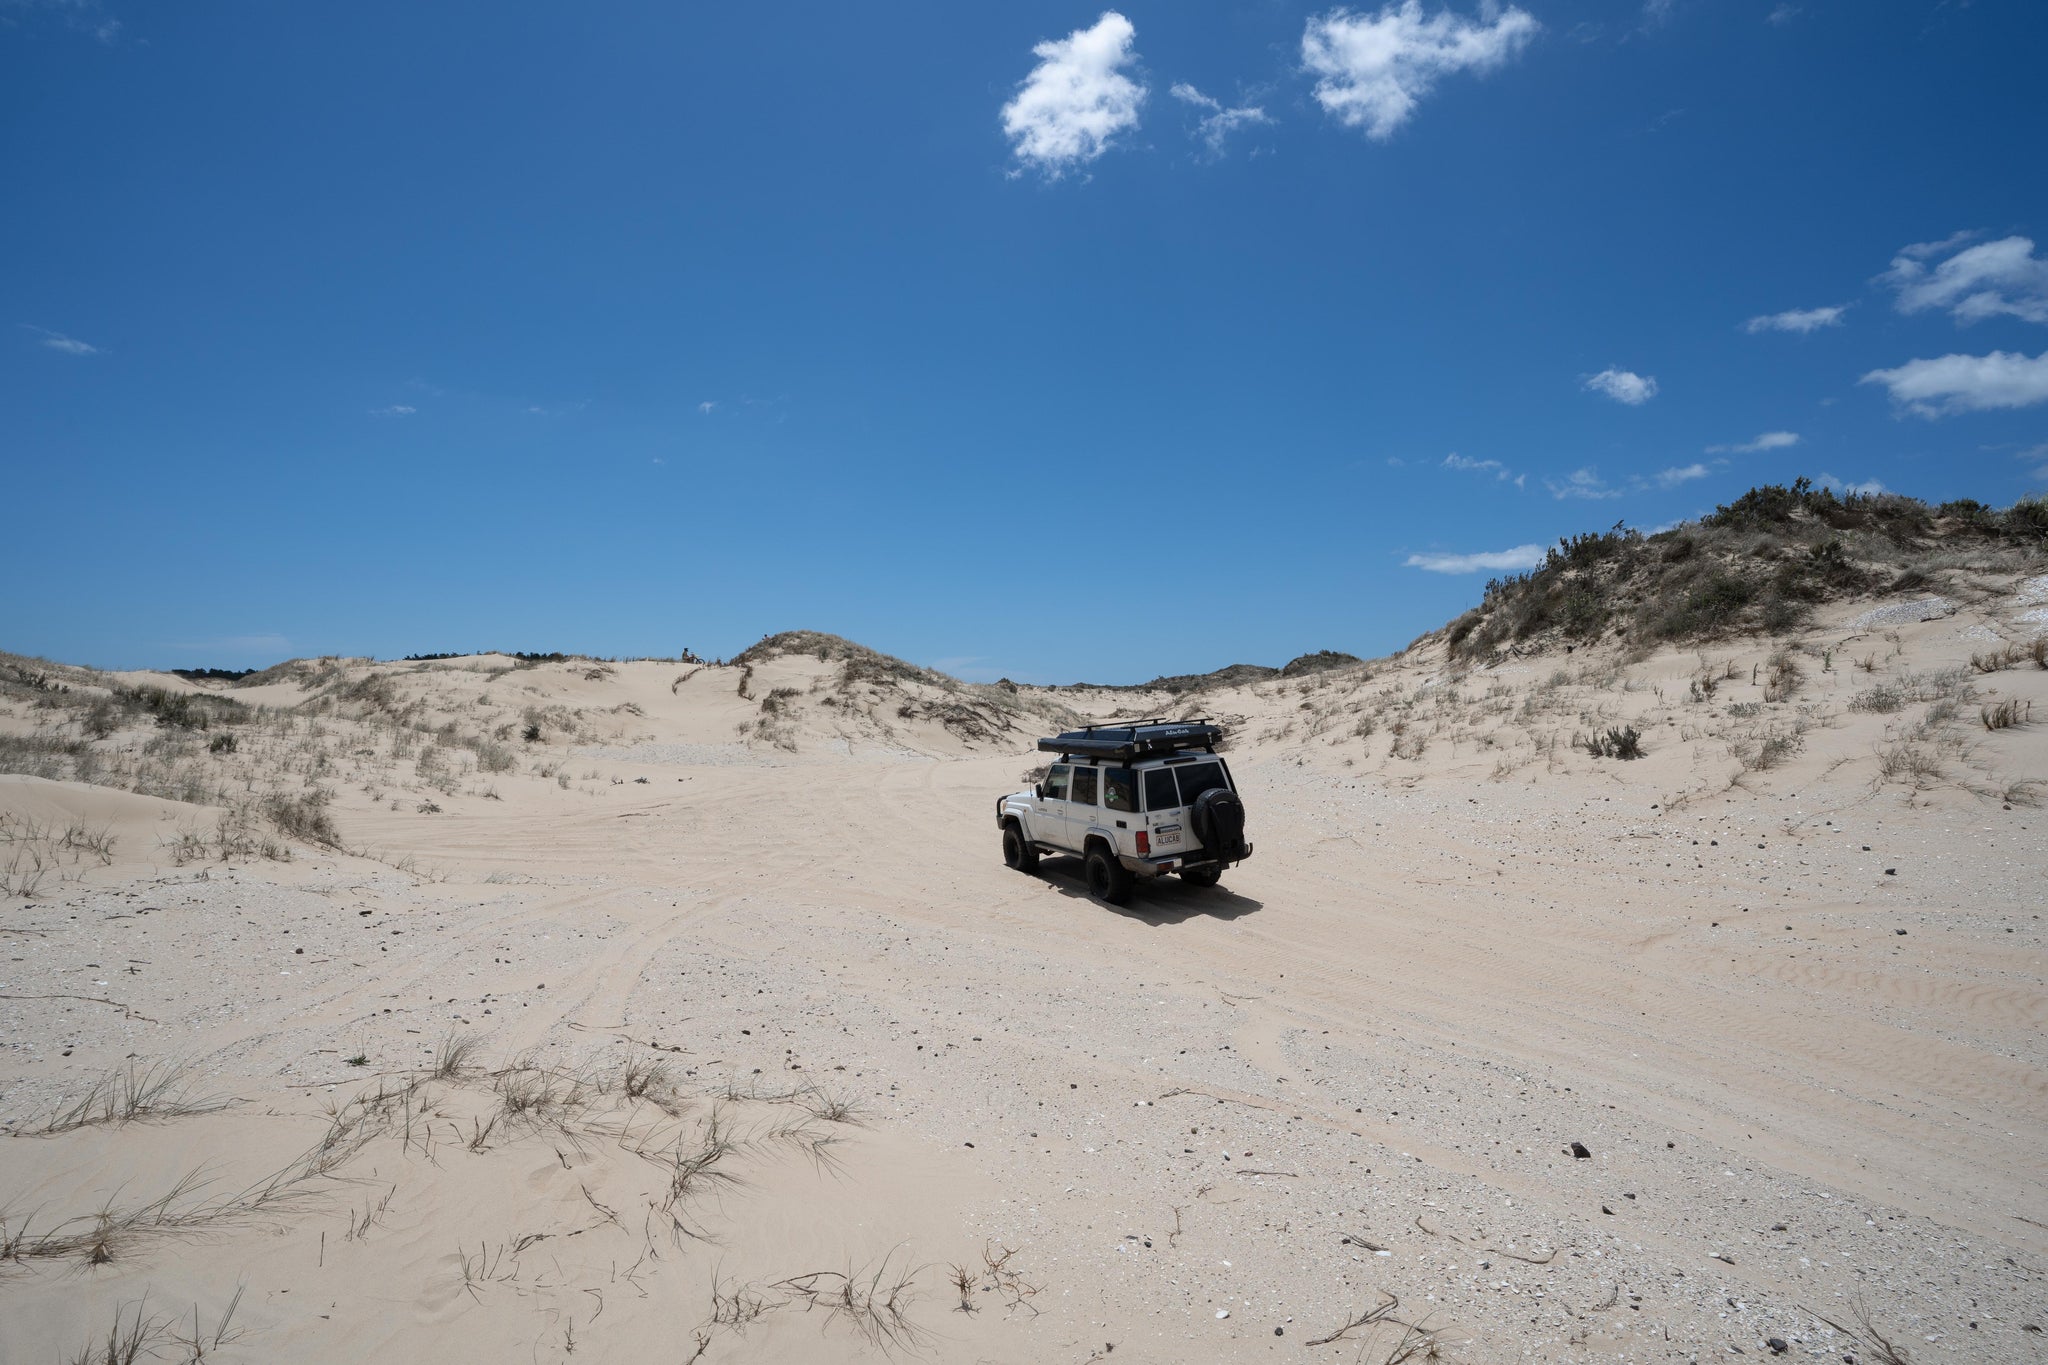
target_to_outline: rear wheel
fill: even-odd
[[[1182,880],[1193,886],[1204,888],[1213,887],[1219,883],[1222,872],[1221,866],[1210,866],[1184,869],[1180,874]]]
[[[1006,865],[1015,870],[1026,873],[1035,872],[1038,861],[1038,853],[1024,837],[1020,827],[1015,820],[1004,823],[1002,835],[1003,858]]]
[[[1091,895],[1109,905],[1122,905],[1129,899],[1133,880],[1131,874],[1101,846],[1089,849],[1084,861],[1084,870]]]

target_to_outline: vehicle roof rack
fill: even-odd
[[[1204,718],[1173,721],[1158,718],[1110,725],[1093,725],[1037,741],[1039,751],[1127,762],[1190,750],[1213,752],[1224,734],[1221,728]]]

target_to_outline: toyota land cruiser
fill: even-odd
[[[1176,874],[1195,886],[1215,886],[1225,867],[1250,857],[1253,848],[1244,840],[1244,810],[1225,760],[1215,751],[1223,731],[1207,721],[1146,721],[1090,727],[1039,740],[1038,749],[1057,756],[1034,788],[998,798],[996,811],[1006,865],[1032,873],[1042,852],[1081,855],[1090,893],[1111,905],[1126,902],[1136,879]]]

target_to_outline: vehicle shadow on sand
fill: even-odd
[[[1199,889],[1172,875],[1139,882],[1125,906],[1109,906],[1095,900],[1087,890],[1081,858],[1043,855],[1036,874],[1063,896],[1127,918],[1154,924],[1174,924],[1201,917],[1232,920],[1263,910],[1264,902],[1232,892],[1225,885]]]

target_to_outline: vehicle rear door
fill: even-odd
[[[1143,771],[1141,778],[1151,853],[1156,857],[1178,856],[1190,851],[1194,843],[1185,818],[1186,812],[1180,800],[1173,767],[1157,767]]]

